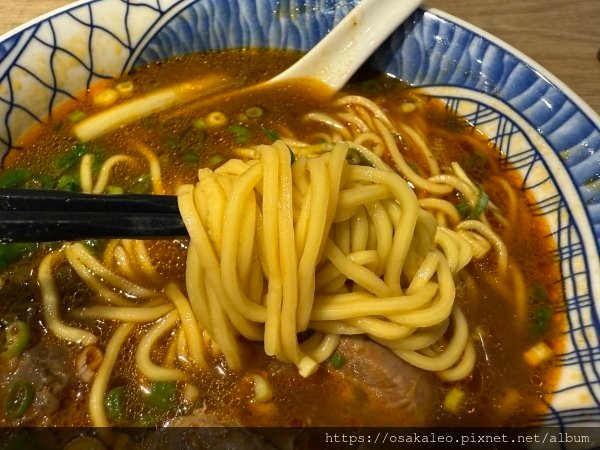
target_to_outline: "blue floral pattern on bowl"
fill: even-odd
[[[558,246],[555,258],[560,261],[569,327],[567,346],[560,356],[561,375],[549,413],[539,420],[547,424],[570,425],[600,425],[600,357],[598,309],[600,305],[600,261],[598,254],[600,237],[600,118],[557,80],[523,55],[482,31],[437,10],[419,10],[385,42],[367,63],[373,68],[393,75],[434,96],[444,99],[449,107],[481,129],[496,142],[504,158],[524,176],[523,188],[533,192],[538,213],[548,217]],[[355,0],[85,0],[68,6],[0,38],[0,157],[16,143],[26,129],[48,116],[54,107],[80,93],[96,81],[120,75],[135,66],[180,54],[205,50],[245,47],[269,47],[308,50],[356,4]]]

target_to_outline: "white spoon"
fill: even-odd
[[[397,27],[409,17],[421,4],[421,0],[363,0],[348,14],[314,47],[298,61],[286,70],[270,80],[266,83],[276,82],[299,78],[311,78],[320,80],[335,91],[339,91],[365,61]]]
[[[247,93],[273,83],[302,78],[310,78],[319,80],[331,88],[331,94],[340,90],[364,62],[379,46],[420,4],[422,0],[363,0],[312,49],[291,67],[268,81],[254,85],[223,93],[211,93],[209,80],[205,80],[197,87],[187,83],[177,86],[163,89],[139,98],[121,104],[83,120],[74,125],[73,131],[80,142],[86,142],[108,132],[165,109],[181,105],[194,99],[189,96],[195,91],[203,102],[214,102],[224,98]]]

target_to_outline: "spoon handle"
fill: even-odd
[[[299,78],[315,78],[320,80],[336,91],[340,90],[363,63],[395,29],[415,11],[420,4],[422,0],[362,0],[337,26],[303,57],[299,61],[283,72],[275,77],[271,81],[281,81]]]

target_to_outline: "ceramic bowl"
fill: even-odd
[[[600,425],[600,357],[598,309],[600,304],[600,118],[569,89],[532,60],[487,33],[438,10],[420,9],[382,45],[366,65],[397,77],[435,97],[440,98],[494,140],[506,160],[523,176],[523,189],[532,191],[540,214],[546,215],[557,243],[555,257],[560,264],[569,328],[564,352],[559,356],[560,378],[548,412],[540,419],[541,424],[562,425]],[[76,95],[100,79],[116,77],[136,66],[190,52],[241,47],[269,47],[308,50],[356,4],[356,0],[119,0],[85,0],[66,6],[0,37],[0,156],[33,124],[44,119],[55,106]]]

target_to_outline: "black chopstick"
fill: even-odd
[[[87,194],[53,190],[11,189],[0,189],[0,211],[84,211],[127,212],[160,213],[178,213],[177,200],[175,196],[141,194],[108,195],[98,194]]]
[[[124,238],[149,239],[187,236],[187,232],[177,206],[176,196],[140,195],[133,194],[121,195],[98,195],[74,193],[61,191],[0,189],[0,243],[66,241],[101,238]]]

